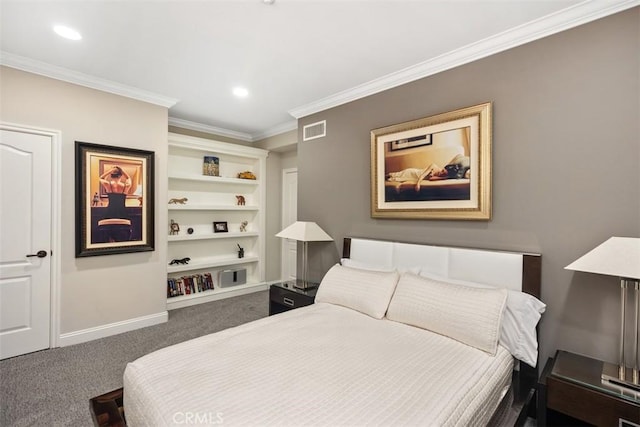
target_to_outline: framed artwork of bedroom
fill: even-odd
[[[82,257],[148,251],[154,251],[154,152],[134,149],[109,146],[76,141],[75,146],[76,180],[75,192],[76,202],[76,257]]]
[[[491,103],[485,103],[420,119],[372,130],[371,135],[371,217],[378,218],[440,219],[463,220],[489,220],[491,216],[491,168],[492,120]]]

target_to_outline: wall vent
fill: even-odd
[[[318,122],[303,126],[303,141],[307,141],[319,138],[326,136],[326,120]]]

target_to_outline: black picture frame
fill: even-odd
[[[75,141],[75,152],[76,183],[75,187],[76,233],[76,258],[83,257],[140,252],[154,251],[154,159],[155,153],[150,151]]]
[[[228,232],[228,226],[227,222],[213,222],[213,227],[214,233],[227,232]]]

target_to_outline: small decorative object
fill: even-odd
[[[204,156],[203,171],[203,175],[214,176],[219,176],[219,158],[214,156]]]
[[[100,206],[100,200],[99,196],[97,192],[95,192],[93,196],[92,202],[92,206]]]
[[[242,248],[238,243],[237,245],[239,249],[238,252],[238,258],[244,258],[244,248]]]
[[[169,200],[168,204],[179,204],[184,205],[189,200],[185,197],[183,198],[173,198]]]
[[[170,235],[175,235],[179,234],[180,229],[179,224],[172,219],[171,218],[170,229]]]
[[[186,258],[178,259],[173,259],[170,263],[170,265],[174,265],[181,264],[185,265],[189,263],[190,259],[189,257],[184,257]]]
[[[240,232],[246,232],[246,228],[248,224],[248,221],[242,221],[240,225]]]
[[[213,226],[214,230],[215,233],[222,232],[228,232],[228,227],[227,222],[213,222]]]
[[[238,206],[244,206],[246,202],[245,199],[246,198],[242,195],[236,195],[237,203]]]
[[[257,179],[255,175],[250,171],[246,171],[238,173],[237,177],[241,179],[257,180],[255,179]]]
[[[187,232],[189,235],[193,234],[194,231],[193,228],[192,229],[191,227],[187,229]]]

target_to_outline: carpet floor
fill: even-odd
[[[77,345],[41,351],[0,361],[0,426],[93,426],[89,410],[89,399],[122,386],[124,369],[127,363],[151,352],[170,345],[252,321],[268,315],[268,290],[170,311],[167,323],[137,330]]]

